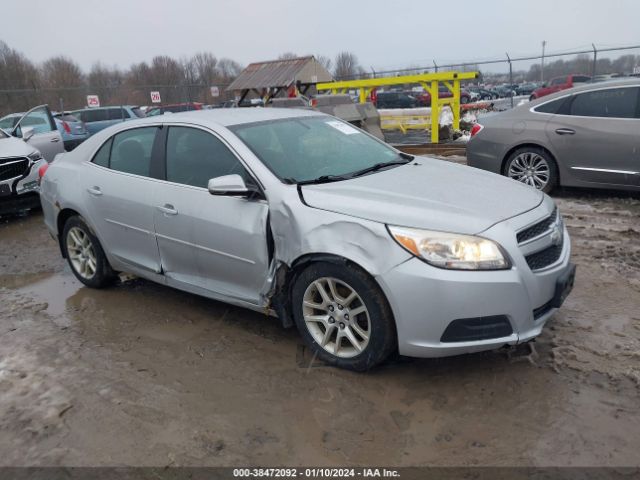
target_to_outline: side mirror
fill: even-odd
[[[26,142],[31,138],[32,138],[35,132],[34,128],[30,127],[27,127],[22,129],[22,139]]]
[[[210,179],[208,183],[208,190],[210,194],[221,196],[231,196],[248,197],[253,190],[249,189],[240,175],[236,174],[231,174]]]

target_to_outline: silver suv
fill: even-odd
[[[52,164],[43,179],[41,194],[45,221],[78,279],[92,288],[109,285],[121,271],[207,297],[279,316],[284,326],[296,325],[308,346],[320,358],[333,365],[364,371],[384,360],[394,350],[409,356],[436,357],[490,349],[524,342],[535,337],[572,288],[575,269],[570,262],[570,240],[557,208],[546,194],[493,174],[432,159],[408,156],[341,120],[311,111],[272,108],[211,110],[170,115],[124,123],[100,132]]]

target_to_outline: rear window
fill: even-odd
[[[55,117],[63,121],[70,122],[77,122],[80,120],[79,119],[72,115],[68,114],[63,114],[65,115],[59,114],[55,116]]]
[[[629,87],[627,88],[615,88],[605,89],[582,93],[575,95],[570,108],[570,114],[577,116],[618,118],[633,118],[637,116],[639,87]]]
[[[582,75],[576,75],[572,77],[573,84],[574,83],[585,83],[590,81],[591,79],[590,77]]]

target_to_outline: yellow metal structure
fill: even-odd
[[[460,81],[478,78],[478,72],[461,72],[449,71],[443,72],[367,79],[317,83],[316,87],[319,92],[328,90],[333,94],[347,93],[350,89],[358,89],[360,103],[365,103],[373,90],[380,87],[396,85],[417,84],[423,87],[425,91],[429,93],[431,98],[431,113],[430,117],[431,131],[431,143],[439,143],[439,124],[440,112],[443,106],[449,105],[453,114],[453,129],[459,129],[460,117]],[[452,92],[452,97],[446,98],[439,98],[439,83],[443,84]],[[407,122],[399,121],[400,129],[406,132]],[[419,128],[410,123],[408,128]]]

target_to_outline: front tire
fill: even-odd
[[[63,246],[70,267],[77,279],[85,285],[94,288],[102,288],[112,284],[117,276],[109,264],[105,254],[98,240],[86,223],[80,216],[73,216],[65,223],[62,234]]]
[[[559,177],[557,165],[551,155],[545,150],[539,147],[530,146],[517,149],[507,159],[503,173],[506,176],[515,180],[533,187],[546,193],[549,193],[558,185]]]
[[[293,315],[298,329],[305,342],[317,357],[330,365],[357,371],[366,371],[381,363],[395,350],[397,343],[394,319],[389,305],[381,289],[367,273],[356,266],[319,262],[307,266],[295,279],[292,290]]]

